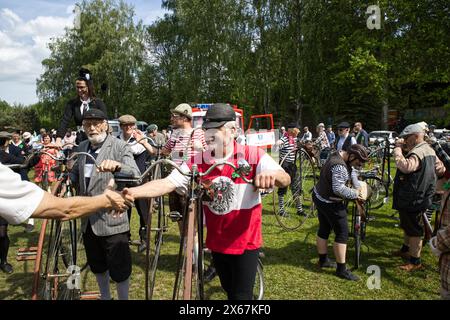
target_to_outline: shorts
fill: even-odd
[[[400,211],[399,209],[400,221],[400,226],[404,231],[407,236],[414,237],[422,237],[424,234],[424,230],[422,218],[422,211],[418,212],[412,212]]]
[[[108,236],[96,236],[93,232],[89,222],[86,231],[83,235],[83,239],[86,252],[87,260],[91,270],[94,274],[99,273],[103,273],[109,270],[109,273],[112,280],[118,283],[124,281],[130,277],[132,268],[131,257],[128,240],[128,232],[121,233]]]

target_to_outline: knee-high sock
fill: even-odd
[[[110,280],[109,271],[107,271],[103,273],[97,273],[95,274],[96,278],[99,288],[101,296],[101,300],[111,300],[110,287]]]
[[[117,283],[117,288],[118,300],[128,300],[129,288],[129,279],[131,278],[127,278],[127,279],[121,282]]]

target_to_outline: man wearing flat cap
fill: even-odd
[[[208,149],[201,154],[202,160],[199,164],[194,158],[181,166],[183,170],[191,170],[193,164],[197,164],[198,172],[206,172],[217,161],[228,161],[237,166],[238,162],[246,161],[252,169],[246,178],[253,180],[253,185],[246,183],[241,177],[236,177],[232,168],[223,165],[218,167],[206,176],[202,177],[202,181],[209,184],[212,190],[221,190],[220,194],[212,192],[210,200],[203,202],[203,209],[205,216],[207,232],[206,245],[212,252],[213,262],[219,276],[222,286],[231,300],[253,299],[253,291],[259,251],[262,244],[262,207],[260,194],[258,188],[267,189],[277,186],[286,188],[290,183],[289,175],[268,155],[261,149],[256,147],[239,145],[235,140],[238,134],[235,113],[231,105],[219,103],[211,106],[206,113],[203,125]],[[187,191],[189,179],[174,169],[167,178],[153,181],[135,188],[124,189],[124,194],[131,199],[146,197],[157,197],[177,189],[182,193]]]
[[[392,253],[392,255],[401,257],[408,261],[400,266],[401,269],[409,272],[423,268],[420,257],[422,246],[422,238],[424,234],[423,220],[424,212],[432,205],[432,198],[435,192],[436,180],[437,176],[442,176],[445,171],[443,164],[436,156],[435,152],[424,140],[425,131],[421,122],[407,126],[399,136],[401,138],[396,141],[394,151],[394,158],[397,168],[396,175],[394,179],[393,200],[393,209],[399,210],[400,218],[400,226],[404,232],[404,241],[401,249]]]
[[[174,130],[171,135],[170,138],[161,150],[161,155],[166,156],[170,155],[172,160],[179,165],[193,157],[197,158],[206,147],[206,144],[203,131],[201,130],[194,130],[192,126],[192,109],[190,105],[186,103],[181,103],[175,108],[170,110],[171,114],[170,122]],[[184,208],[187,200],[186,196],[174,192],[169,195],[169,207],[170,211],[175,211],[183,214]],[[144,145],[151,155],[156,155],[157,153],[156,148],[152,148],[148,142],[146,141]],[[179,229],[181,234],[182,228],[182,221],[178,221]]]
[[[340,150],[346,151],[352,145],[357,143],[355,137],[351,134],[350,133],[350,124],[347,122],[342,122],[337,126],[338,130],[338,136],[337,136],[335,145],[337,151],[342,151]]]
[[[146,169],[146,162],[149,155],[144,145],[148,143],[143,134],[136,127],[137,120],[134,116],[126,114],[118,118],[119,123],[122,131],[118,138],[126,142],[130,148],[137,166],[139,168],[141,175]],[[139,216],[140,224],[139,234],[140,240],[138,248],[138,252],[143,252],[146,247],[147,226],[149,214],[149,202],[145,199],[141,199],[134,202]],[[129,222],[131,222],[132,207],[128,211]]]
[[[158,131],[158,126],[155,124],[150,124],[146,129],[147,137],[151,138],[152,139],[154,144],[158,146],[162,146],[166,144],[166,137],[163,133],[159,132]]]
[[[111,300],[110,287],[110,278],[117,283],[117,293],[120,300],[128,299],[129,279],[131,272],[131,255],[128,241],[129,223],[127,214],[122,214],[117,217],[108,214],[107,210],[101,210],[82,220],[83,239],[88,263],[95,276],[100,289],[101,299]],[[79,145],[78,151],[90,153],[96,160],[95,164],[90,157],[80,156],[73,169],[71,175],[72,181],[78,184],[79,195],[88,196],[95,196],[103,193],[107,187],[109,182],[113,176],[113,172],[120,171],[121,173],[139,176],[140,172],[135,162],[130,148],[125,142],[107,134],[108,128],[107,118],[103,110],[92,108],[83,114],[82,126],[88,138]]]

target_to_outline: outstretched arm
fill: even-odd
[[[145,184],[137,187],[129,188],[124,188],[123,194],[128,200],[133,201],[136,199],[145,198],[151,198],[161,196],[170,193],[176,189],[176,185],[167,178],[163,178],[165,179],[161,179],[148,182]]]
[[[126,200],[119,194],[113,191],[107,191],[101,195],[90,197],[78,197],[62,198],[56,197],[48,193],[44,193],[44,197],[32,215],[33,218],[60,219],[67,220],[76,219],[97,212],[102,209],[113,209],[119,211],[126,211],[131,204],[130,202]]]

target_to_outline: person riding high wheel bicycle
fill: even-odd
[[[233,175],[233,170],[225,166],[221,168],[216,168],[209,174],[201,178],[203,183],[208,183],[215,191],[212,198],[202,206],[205,214],[207,232],[206,245],[212,252],[213,262],[217,270],[221,284],[227,295],[228,299],[253,299],[253,289],[258,262],[259,250],[262,244],[262,206],[259,188],[263,189],[288,186],[290,182],[290,177],[274,160],[261,149],[255,147],[238,145],[235,141],[237,130],[235,111],[228,105],[219,103],[210,107],[206,113],[204,124],[206,142],[208,146],[199,159],[194,157],[189,162],[182,165],[183,170],[190,170],[196,165],[198,172],[205,172],[215,163],[219,161],[227,161],[237,164],[239,159],[244,159],[251,165],[252,169],[249,179],[253,179],[253,186],[247,183],[241,178]],[[148,197],[157,197],[175,190],[187,190],[188,178],[175,170],[167,178],[150,182],[139,187],[124,189],[124,195],[131,200]]]
[[[192,126],[192,109],[190,105],[186,103],[181,103],[175,108],[170,110],[171,114],[170,121],[174,129],[169,139],[160,151],[161,156],[170,156],[173,161],[178,165],[179,165],[193,157],[197,157],[206,147],[206,142],[202,130],[194,130]],[[171,212],[178,212],[182,217],[183,213],[183,209],[186,204],[186,196],[178,194],[177,192],[172,192],[169,196],[169,207]],[[154,149],[147,140],[143,140],[142,144],[151,155],[156,155],[158,151],[155,147]],[[182,227],[182,218],[178,222],[179,229],[181,235]],[[138,141],[142,137],[136,137]]]
[[[63,116],[56,134],[57,136],[55,144],[61,147],[62,143],[61,140],[63,139],[67,131],[68,126],[73,119],[77,128],[77,137],[75,143],[78,144],[87,139],[87,137],[82,128],[83,114],[90,109],[98,109],[107,115],[107,109],[105,103],[95,95],[92,73],[87,68],[81,68],[79,71],[79,75],[76,81],[76,86],[77,96],[74,98],[68,101],[65,107]]]

